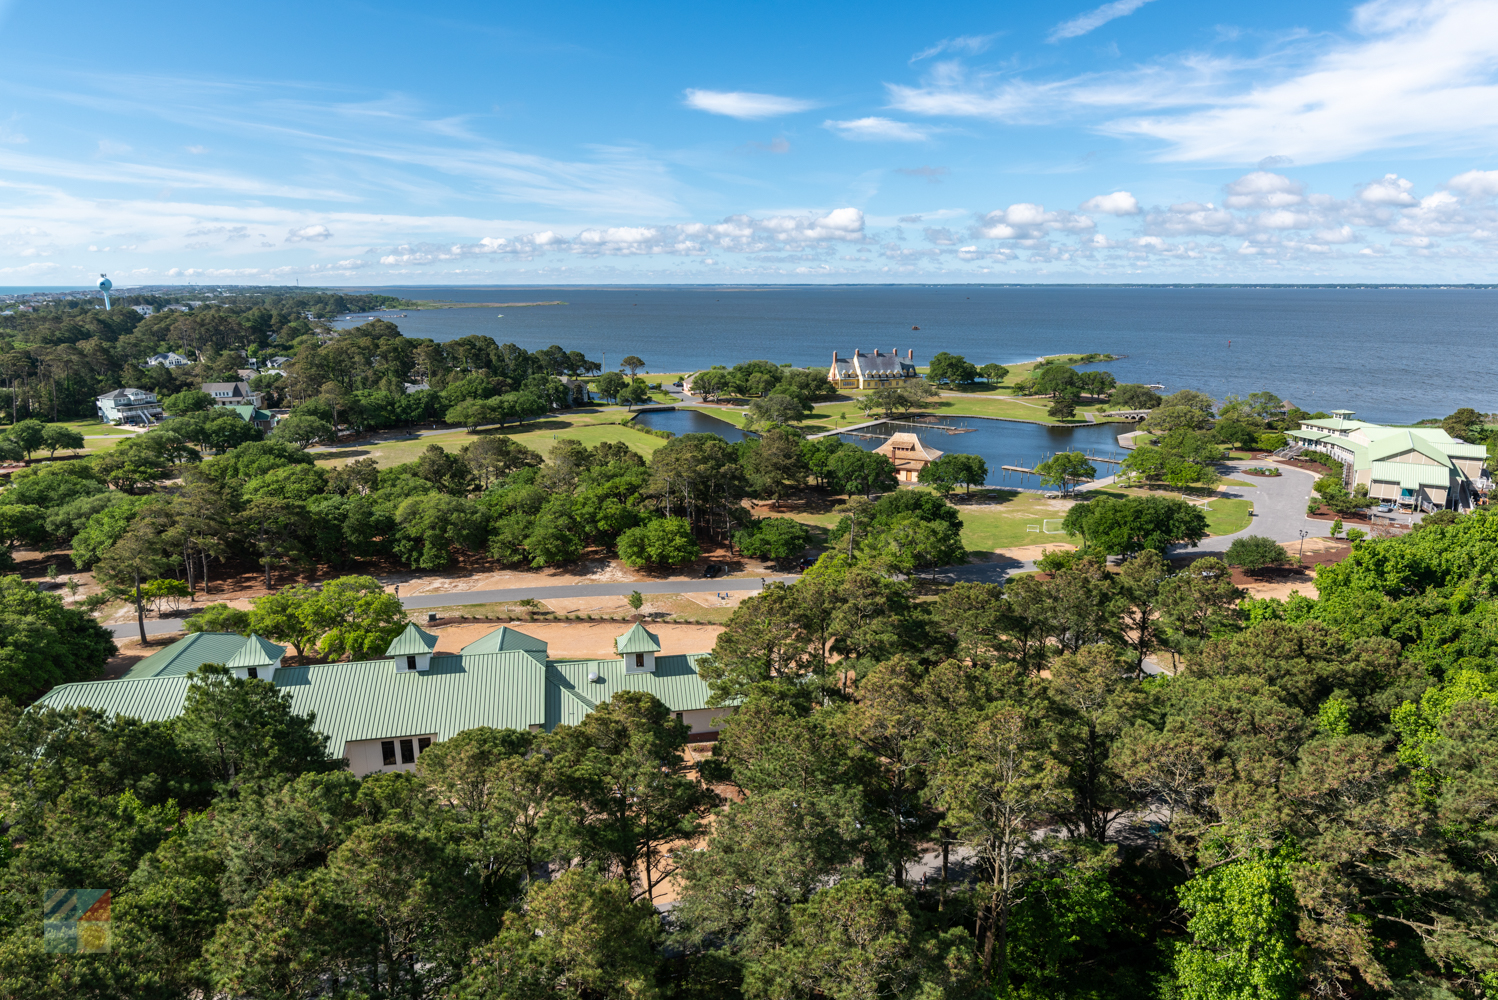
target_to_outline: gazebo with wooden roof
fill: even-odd
[[[943,452],[925,446],[913,432],[897,432],[873,452],[890,457],[894,464],[897,479],[902,482],[916,482],[921,470],[941,456]]]

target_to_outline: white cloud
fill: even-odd
[[[98,152],[102,155],[122,155],[131,152],[131,148],[129,145],[105,139],[99,139],[97,145]]]
[[[914,63],[947,52],[960,52],[970,54],[978,54],[986,50],[1001,33],[994,33],[986,35],[962,36],[943,40],[925,49],[911,57],[910,62]]]
[[[833,131],[845,139],[865,141],[925,141],[928,137],[928,130],[903,122],[881,117],[867,117],[859,119],[843,121],[825,120],[822,127]]]
[[[319,224],[313,224],[289,230],[285,242],[321,242],[330,239],[333,235],[326,225]]]
[[[1007,240],[1013,239],[1036,240],[1053,231],[1081,232],[1096,228],[1092,219],[1063,211],[1047,212],[1042,205],[1031,203],[1015,203],[1005,209],[993,211],[982,217],[974,228],[974,234],[985,238]]]
[[[1109,194],[1096,196],[1084,202],[1079,206],[1081,210],[1117,216],[1134,215],[1140,213],[1140,207],[1135,197],[1129,191],[1118,191]]]
[[[1447,185],[1451,189],[1459,192],[1470,199],[1491,198],[1498,194],[1498,170],[1471,170],[1451,178]]]
[[[1304,201],[1304,185],[1280,174],[1260,170],[1245,175],[1227,185],[1225,189],[1227,196],[1223,201],[1226,206],[1233,209],[1280,208],[1299,204]]]
[[[1056,26],[1048,36],[1048,41],[1054,42],[1086,34],[1113,20],[1133,13],[1151,0],[1114,0],[1062,23]]]
[[[1413,183],[1390,172],[1383,178],[1364,185],[1359,193],[1360,199],[1371,204],[1407,206],[1417,204],[1417,199],[1410,193],[1413,188]]]
[[[802,112],[819,106],[818,102],[796,98],[749,92],[723,92],[695,89],[687,89],[684,102],[689,107],[711,113],[742,119],[759,119]]]
[[[1375,0],[1356,9],[1353,25],[1363,38],[1317,46],[1318,57],[1276,82],[1247,79],[1235,91],[1224,89],[1208,110],[1114,122],[1109,131],[1158,138],[1169,144],[1164,159],[1229,162],[1256,161],[1267,152],[1290,156],[1301,164],[1326,162],[1376,150],[1423,145],[1487,148],[1498,135],[1498,92],[1492,55],[1498,47],[1498,19],[1489,0]]]
[[[196,155],[206,154],[208,151],[207,147],[200,145],[190,145],[185,147],[187,152]]]

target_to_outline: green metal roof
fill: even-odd
[[[228,404],[219,408],[232,411],[247,423],[265,422],[274,420],[273,415],[248,404]]]
[[[397,671],[389,660],[366,661],[277,670],[274,685],[292,695],[292,708],[300,714],[316,713],[316,727],[330,736],[335,754],[342,751],[343,742],[433,733],[440,741],[464,730],[484,726],[521,729],[545,724],[545,668],[523,652],[468,656],[436,655],[428,671]]]
[[[544,660],[548,651],[548,644],[543,640],[508,627],[501,626],[464,647],[461,651],[462,655],[515,651],[538,653]]]
[[[35,703],[35,707],[65,709],[83,707],[96,709],[108,716],[122,715],[148,722],[169,720],[180,714],[190,682],[188,676],[177,675],[66,684],[55,687]]]
[[[589,706],[605,701],[619,691],[642,691],[652,694],[674,712],[704,708],[710,693],[708,686],[697,673],[695,664],[704,654],[656,656],[654,672],[626,672],[624,660],[552,661],[548,662],[548,678],[564,692],[582,700]],[[548,716],[547,729],[552,728],[556,721],[565,722],[565,718],[554,720]],[[596,682],[588,678],[595,673],[600,677]]]
[[[674,712],[705,708],[710,691],[695,669],[702,654],[659,656],[654,672],[626,673],[625,660],[539,661],[531,650],[433,656],[428,671],[400,671],[387,659],[281,668],[275,672],[274,687],[289,694],[294,712],[316,715],[316,728],[329,736],[333,753],[342,753],[346,742],[434,734],[439,741],[467,729],[484,726],[523,729],[535,725],[551,730],[561,724],[575,724],[618,691],[644,691],[655,696]],[[180,674],[60,685],[36,702],[38,708],[90,707],[105,713],[156,722],[176,717],[182,709],[191,678]]]
[[[659,641],[656,636],[645,629],[638,621],[629,631],[616,638],[616,650],[621,654],[626,654],[652,652],[658,652],[661,648]]]
[[[278,663],[287,648],[270,642],[253,633],[247,639],[243,640],[240,650],[224,665],[232,669],[267,666]]]
[[[200,632],[187,635],[136,663],[122,678],[129,679],[148,677],[181,676],[192,672],[205,663],[226,663],[245,643],[244,637],[233,633]]]
[[[316,713],[316,728],[330,736],[332,751],[341,754],[344,742],[435,733],[440,740],[477,726],[522,729],[546,723],[546,668],[524,652],[469,655],[434,655],[428,671],[398,671],[388,659],[281,668],[275,672],[274,687],[291,695],[293,710],[302,715]],[[191,680],[184,676],[73,683],[58,686],[36,702],[37,707],[68,708],[81,706],[157,722],[179,716]]]
[[[1415,489],[1422,486],[1437,487],[1449,487],[1452,473],[1447,467],[1411,463],[1375,461],[1371,464],[1370,473],[1371,480],[1377,482],[1393,482],[1406,489]]]
[[[385,655],[390,657],[429,654],[437,643],[438,637],[411,623],[391,644]]]

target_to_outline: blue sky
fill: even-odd
[[[1192,281],[1494,281],[1498,246],[1498,4],[1488,0],[1225,4],[1161,0],[1035,4],[686,4],[298,2],[121,4],[0,2],[0,285],[70,285],[107,271],[116,283],[470,284],[591,282]]]

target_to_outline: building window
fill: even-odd
[[[418,753],[424,752],[431,746],[431,738],[427,737],[422,737],[417,739],[417,745]]]
[[[258,679],[258,668],[254,667],[249,667],[247,670],[248,679]]]
[[[682,712],[675,712],[675,718],[678,723],[682,723],[684,720]]]
[[[394,741],[383,741],[381,745],[383,761],[384,766],[395,766],[397,761]]]
[[[411,739],[400,739],[401,759],[401,764],[410,764],[415,763],[416,759],[415,748]]]
[[[643,669],[645,665],[645,653],[635,653],[635,667],[638,668]]]
[[[406,662],[407,670],[411,670],[413,671],[417,669],[417,661],[415,655],[408,655],[406,658]]]

